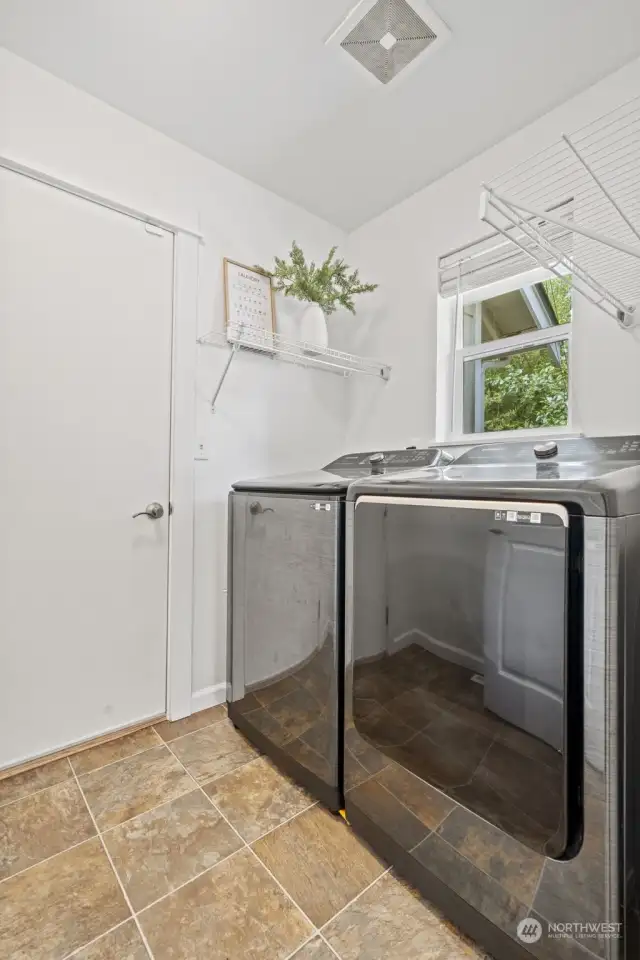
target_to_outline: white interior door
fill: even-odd
[[[0,506],[2,517],[0,556],[0,768],[165,712],[166,690],[168,526],[173,260],[173,234],[161,231],[148,232],[144,223],[5,170],[0,170]],[[165,509],[161,520],[131,516],[154,500]]]

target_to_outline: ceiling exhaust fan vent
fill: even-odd
[[[330,39],[336,38],[336,34],[341,33],[340,46],[381,83],[388,84],[418,57],[448,31],[444,24],[423,4],[414,2],[413,6],[406,0],[376,0],[370,3],[358,4]],[[365,13],[354,23],[363,6],[368,7]],[[420,14],[427,14],[429,22]],[[421,13],[416,10],[416,6],[421,9]],[[349,32],[342,33],[342,28]]]

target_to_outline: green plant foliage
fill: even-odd
[[[498,367],[486,369],[484,375],[485,431],[494,431],[566,425],[568,410],[568,344],[564,340],[559,346],[559,362],[548,347],[527,350],[511,355],[507,363]],[[571,277],[546,280],[543,285],[559,324],[571,322]]]
[[[294,240],[288,260],[275,257],[275,271],[265,271],[271,276],[276,290],[283,291],[286,296],[291,296],[303,301],[317,303],[326,315],[331,315],[339,306],[355,314],[353,297],[377,289],[377,284],[360,283],[358,270],[351,271],[343,259],[336,259],[337,246],[332,247],[323,263],[319,267],[313,262],[307,264],[303,251]]]

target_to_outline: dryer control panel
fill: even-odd
[[[456,460],[456,466],[488,464],[496,465],[505,464],[513,465],[534,464],[538,461],[578,464],[592,464],[596,462],[623,462],[629,466],[634,462],[640,462],[640,435],[591,438],[585,437],[562,437],[547,441],[510,441],[476,445],[469,449]]]

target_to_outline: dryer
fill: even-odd
[[[499,960],[537,957],[546,960],[636,960],[640,955],[640,570],[640,437],[610,437],[485,444],[467,450],[450,466],[358,481],[348,489],[346,509],[346,670],[344,718],[346,817],[363,838],[453,921]]]

